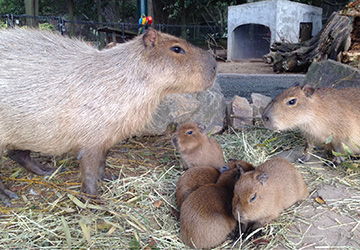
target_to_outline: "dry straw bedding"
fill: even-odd
[[[175,195],[176,182],[183,171],[179,156],[170,142],[170,136],[148,137],[134,138],[113,147],[107,160],[107,169],[119,176],[118,180],[100,183],[100,192],[103,204],[85,204],[77,199],[80,188],[78,163],[73,157],[68,155],[50,158],[35,156],[39,160],[46,164],[65,169],[49,177],[41,177],[30,174],[4,156],[1,161],[2,181],[21,197],[17,200],[13,200],[10,207],[0,207],[0,249],[158,249],[185,249],[179,238],[179,223],[171,211],[176,210]],[[306,216],[307,207],[317,207],[321,213],[333,212],[339,215],[345,215],[354,219],[350,223],[353,233],[360,232],[360,182],[359,173],[343,167],[325,166],[318,164],[314,166],[295,164],[302,173],[312,194],[306,201],[298,203],[283,212],[279,218],[263,228],[264,235],[260,240],[232,242],[230,239],[217,249],[300,249],[307,246],[303,236],[309,230],[317,215],[310,217]],[[263,129],[256,128],[243,132],[232,132],[214,136],[223,148],[225,157],[242,159],[258,165],[270,157],[303,145],[303,138],[297,133],[276,134]],[[328,200],[326,204],[315,203],[316,191],[324,185],[336,187],[345,186],[357,191],[351,197],[338,200]]]

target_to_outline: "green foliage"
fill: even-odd
[[[56,31],[56,29],[54,25],[47,23],[40,23],[39,25],[39,29],[42,30]]]
[[[25,13],[24,0],[0,0],[0,14],[23,14]]]
[[[7,24],[4,22],[0,21],[0,29],[7,29]]]

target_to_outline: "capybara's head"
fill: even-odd
[[[205,129],[206,127],[203,125],[199,124],[195,122],[184,122],[178,126],[177,130],[172,139],[173,144],[177,147],[178,147],[180,152],[185,152],[190,151],[195,148],[202,144],[203,138],[207,137]]]
[[[241,167],[244,172],[255,170],[254,166],[250,163],[242,160],[230,159],[228,159],[227,164],[231,169],[232,169],[236,167],[240,169]]]
[[[301,86],[295,85],[297,86],[293,86],[279,94],[276,98],[271,101],[264,111],[262,117],[265,127],[266,127],[272,130],[279,131],[293,129],[300,127],[308,123],[313,117],[312,109],[311,108],[314,104],[314,97],[313,99],[314,88],[309,85]]]
[[[144,60],[149,64],[149,67],[154,69],[154,75],[150,76],[154,81],[164,86],[157,86],[160,91],[165,91],[166,93],[185,92],[194,92],[206,90],[212,86],[214,82],[216,74],[217,66],[215,59],[209,52],[194,46],[185,40],[174,36],[149,29],[143,36],[143,41],[145,48]]]
[[[273,209],[269,205],[267,201],[270,198],[266,196],[266,183],[268,179],[267,174],[260,171],[251,171],[245,173],[241,175],[240,179],[236,183],[234,188],[233,205],[233,215],[238,221],[240,215],[240,221],[243,222],[256,221],[262,217],[267,209]]]

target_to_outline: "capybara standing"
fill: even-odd
[[[327,88],[314,88],[308,84],[304,86],[293,86],[278,95],[267,107],[264,112],[262,118],[266,127],[272,130],[279,131],[293,129],[299,129],[303,133],[307,140],[307,145],[304,156],[301,160],[306,161],[311,157],[308,153],[313,147],[314,143],[326,143],[332,136],[331,145],[336,152],[344,152],[343,143],[355,154],[360,152],[360,148],[356,145],[360,145],[360,108],[360,89],[354,88],[333,89]]]
[[[276,157],[269,160],[262,164],[253,171],[245,172],[236,183],[234,188],[233,207],[233,214],[236,219],[240,218],[240,222],[248,226],[247,231],[250,232],[264,225],[279,216],[280,212],[294,204],[294,203],[307,197],[309,193],[301,174],[295,166],[288,161],[280,157]]]
[[[191,92],[202,91],[212,86],[216,73],[216,61],[209,53],[193,46],[184,40],[151,29],[146,33],[126,43],[100,51],[79,40],[67,38],[54,33],[27,29],[11,29],[0,31],[0,51],[1,55],[0,66],[0,150],[9,149],[13,158],[29,169],[41,171],[42,167],[30,159],[29,152],[33,151],[51,155],[59,155],[66,152],[74,152],[80,161],[82,186],[80,191],[92,196],[97,196],[97,180],[103,176],[106,155],[111,146],[120,141],[141,131],[150,120],[153,112],[162,98],[169,93]]]
[[[213,248],[223,243],[231,232],[235,229],[237,222],[232,213],[232,202],[234,185],[240,174],[240,170],[237,168],[231,169],[227,170],[223,170],[216,184],[207,184],[200,187],[191,193],[183,202],[180,209],[180,237],[183,242],[190,247],[203,248]]]
[[[216,168],[219,172],[224,164],[223,152],[220,146],[216,140],[208,137],[206,133],[205,126],[194,122],[185,122],[179,125],[174,135],[172,140],[173,144],[177,147],[180,153],[184,169],[186,169],[198,166],[207,166]]]

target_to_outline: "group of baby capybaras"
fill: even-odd
[[[185,122],[178,127],[173,139],[173,143],[179,150],[185,171],[178,181],[176,191],[176,200],[180,213],[180,238],[188,246],[199,248],[213,248],[223,243],[231,232],[240,224],[243,237],[279,216],[280,212],[298,201],[306,198],[309,194],[307,186],[297,168],[291,162],[279,157],[271,158],[256,168],[250,163],[240,160],[229,160],[225,166],[221,147],[214,139],[207,137],[204,126],[191,122]],[[265,110],[262,117],[265,126],[272,130],[279,131],[291,129],[299,129],[307,139],[307,144],[301,161],[308,161],[314,143],[328,143],[336,153],[351,149],[353,153],[359,153],[360,131],[360,110],[348,110],[355,105],[360,106],[360,90],[352,88],[337,89],[321,88],[314,88],[310,85],[300,86],[296,85],[286,90],[274,99]],[[340,157],[334,157],[334,162],[339,163],[344,160]]]
[[[212,248],[222,244],[235,229],[237,225],[241,222],[241,230],[245,236],[279,216],[282,210],[289,207],[298,201],[306,198],[308,194],[308,189],[300,173],[292,163],[279,157],[268,160],[256,168],[250,163],[241,160],[229,159],[225,165],[222,149],[215,139],[209,138],[206,133],[204,126],[194,122],[185,122],[179,126],[173,138],[174,143],[180,152],[185,172],[178,180],[176,190],[176,200],[180,213],[180,238],[188,246],[199,248]],[[277,195],[281,193],[287,195]]]

